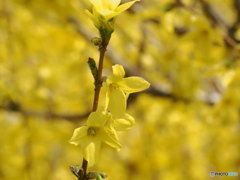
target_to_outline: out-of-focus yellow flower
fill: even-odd
[[[140,1],[141,0],[136,0],[123,4],[119,6],[121,0],[90,0],[90,1],[93,5],[93,9],[92,13],[87,10],[86,11],[86,12],[92,20],[95,26],[99,29],[103,28],[104,29],[113,30],[114,18],[122,12],[126,10],[132,6],[136,1]]]
[[[100,18],[103,18],[108,21],[109,20],[124,11],[131,7],[136,1],[140,1],[139,0],[135,0],[121,5],[119,7],[121,0],[90,0],[90,1],[93,5],[95,9],[102,17]]]
[[[113,117],[113,128],[117,131],[124,131],[129,129],[132,128],[132,127],[135,123],[135,119],[130,115],[126,113],[125,112],[125,116],[123,118],[115,119]]]
[[[106,80],[108,87],[106,101],[106,105],[107,107],[116,119],[124,118],[125,117],[126,103],[126,98],[127,100],[126,94],[137,92],[147,89],[150,85],[147,81],[140,77],[134,77],[136,76],[125,78],[124,79],[125,73],[125,72],[122,66],[120,65],[116,65],[112,67],[113,69],[113,74]]]
[[[72,144],[76,145],[80,145],[83,151],[83,155],[84,157],[88,162],[89,167],[93,166],[95,164],[98,157],[99,151],[101,146],[101,142],[103,142],[117,149],[121,148],[121,144],[119,143],[117,135],[115,130],[110,126],[106,126],[106,125],[108,121],[113,121],[109,118],[113,117],[108,113],[105,113],[100,107],[96,112],[92,112],[89,116],[88,120],[87,121],[87,125],[79,128],[75,129],[72,137],[69,142]]]

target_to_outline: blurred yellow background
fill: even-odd
[[[108,180],[206,180],[211,179],[220,180],[224,179],[239,180],[240,176],[232,177],[210,177],[210,172],[240,172],[240,62],[240,43],[240,4],[238,0],[141,0],[126,12],[117,17],[115,28],[107,53],[104,71],[104,75],[111,75],[111,66],[115,64],[121,64],[125,67],[127,76],[138,75],[151,82],[151,87],[143,92],[130,95],[128,102],[128,113],[135,117],[136,125],[129,131],[119,133],[119,139],[123,146],[120,153],[103,144],[98,163],[89,170],[94,170],[108,173]],[[69,170],[69,165],[81,165],[82,157],[81,149],[68,143],[74,129],[84,124],[91,109],[94,91],[93,80],[87,64],[88,56],[98,59],[98,50],[90,43],[90,39],[97,36],[97,31],[89,18],[84,12],[85,8],[91,10],[91,3],[87,0],[0,0],[0,163],[0,180],[67,180],[76,179]]]

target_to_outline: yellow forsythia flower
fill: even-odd
[[[93,5],[93,9],[92,13],[87,10],[86,11],[86,12],[92,20],[95,26],[99,29],[103,28],[104,29],[113,30],[114,18],[122,12],[126,10],[132,6],[136,1],[140,1],[138,0],[136,0],[120,5],[121,0],[90,0],[90,1]]]
[[[126,113],[125,112],[125,116],[123,118],[115,119],[113,117],[113,125],[112,125],[115,130],[118,131],[124,131],[129,129],[132,128],[132,127],[135,123],[135,119],[130,115]]]
[[[92,112],[89,116],[88,120],[87,121],[87,125],[79,128],[75,129],[72,137],[69,142],[72,144],[76,145],[80,145],[83,151],[83,155],[84,157],[88,162],[89,167],[93,166],[95,164],[98,157],[99,151],[101,146],[101,142],[103,142],[117,149],[121,148],[121,144],[119,143],[117,135],[115,130],[110,126],[106,126],[107,122],[109,121],[113,121],[109,118],[113,117],[108,113],[105,113],[100,107],[96,112]]]
[[[134,77],[136,76],[125,78],[124,79],[125,73],[123,66],[119,65],[116,65],[112,67],[113,69],[113,73],[112,75],[108,77],[106,82],[108,86],[107,94],[106,99],[106,105],[109,110],[116,119],[123,118],[125,117],[126,103],[126,98],[127,100],[126,94],[137,92],[147,89],[150,85],[150,83],[140,77]]]

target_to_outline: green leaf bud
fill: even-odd
[[[99,46],[100,45],[102,41],[101,38],[97,37],[95,37],[91,39],[92,44],[96,46]]]

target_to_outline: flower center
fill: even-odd
[[[89,127],[87,131],[87,134],[91,136],[95,136],[96,134],[96,130],[98,130],[94,127]]]
[[[110,86],[110,90],[114,89],[118,89],[118,85],[116,83],[112,83]]]

